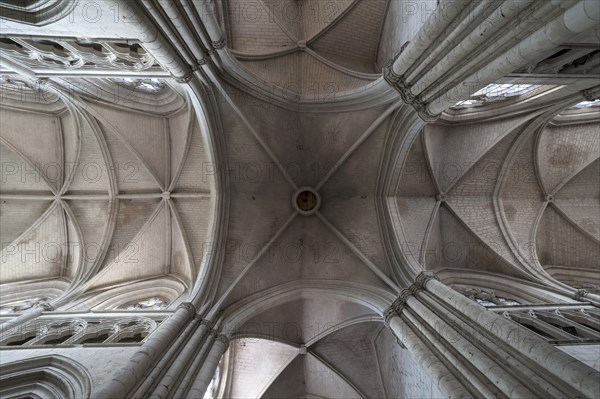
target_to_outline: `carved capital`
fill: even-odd
[[[208,327],[208,328],[212,330],[214,326],[214,323],[209,320],[205,319],[203,319],[200,321],[200,325],[204,325]]]
[[[180,309],[185,309],[191,318],[196,312],[196,309],[194,305],[192,303],[188,302],[182,302],[182,303],[178,305],[177,310]]]
[[[417,277],[414,284],[420,288],[424,288],[428,281],[434,279],[439,281],[439,279],[433,272],[429,271],[422,271]]]
[[[176,82],[184,84],[187,83],[192,79],[194,71],[192,70],[191,70],[182,77],[180,77],[176,78]]]
[[[229,342],[230,342],[227,336],[223,334],[219,334],[216,336],[216,340],[222,342],[225,346],[225,351],[229,346]]]
[[[385,324],[389,327],[389,322],[391,318],[401,313],[402,309],[406,306],[406,302],[409,296],[414,295],[415,291],[410,288],[401,291],[400,295],[398,297],[384,313],[384,320]]]
[[[434,122],[439,118],[440,114],[433,114],[428,110],[427,105],[427,104],[419,100],[418,96],[417,98],[415,98],[411,104],[417,111],[421,119],[426,122]]]
[[[576,300],[581,300],[585,299],[585,298],[588,293],[588,291],[584,289],[580,289],[576,291],[574,295]]]
[[[225,47],[226,43],[226,40],[224,36],[223,38],[219,39],[221,40],[211,42],[214,49],[219,50]]]
[[[383,75],[384,79],[387,83],[398,91],[403,102],[410,105],[415,109],[422,120],[426,122],[434,122],[439,118],[440,114],[433,114],[427,109],[427,104],[421,100],[419,96],[412,95],[411,86],[405,82],[404,76],[396,74],[393,70],[394,59],[389,62],[383,67]]]
[[[401,81],[402,77],[402,76],[396,74],[393,70],[393,60],[392,60],[385,65],[383,69],[383,76],[387,83],[394,87]]]
[[[414,295],[420,288],[413,284],[409,287],[405,289],[402,290],[397,300],[396,301],[400,304],[401,308],[405,306],[407,301],[410,296],[414,296]]]
[[[393,317],[398,315],[395,309],[396,308],[390,307],[384,312],[383,316],[384,320],[384,324],[389,328],[389,325],[390,321]]]
[[[53,311],[54,309],[54,308],[50,303],[45,300],[40,300],[37,304],[38,307],[42,308],[43,311]]]
[[[583,90],[582,93],[586,101],[593,101],[600,98],[600,87],[594,87],[594,88]]]

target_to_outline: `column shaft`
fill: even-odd
[[[136,387],[148,371],[154,364],[190,320],[195,313],[193,305],[187,303],[179,306],[172,316],[163,322],[142,345],[140,349],[135,353],[129,361],[100,391],[96,396],[98,398],[105,398],[120,399],[128,397],[129,391]]]
[[[144,380],[130,399],[144,399],[155,385],[165,369],[169,367],[171,360],[181,352],[181,348],[192,332],[196,327],[199,321],[198,319],[194,319],[185,329],[183,333],[179,335],[179,336],[175,342],[161,358],[157,364],[153,367],[151,372]]]
[[[219,338],[215,340],[194,382],[187,395],[187,399],[194,399],[203,397],[213,377],[222,356],[227,348],[226,340]]]
[[[185,394],[188,389],[201,368],[204,360],[208,352],[212,348],[215,338],[215,334],[211,332],[206,339],[201,348],[197,353],[192,363],[185,373],[185,374],[178,387],[174,394],[173,393],[172,398],[183,398]]]
[[[404,75],[411,66],[415,63],[439,35],[444,31],[467,4],[448,0],[441,0],[435,13],[429,17],[422,27],[404,50],[394,62],[392,68],[394,73],[398,75]]]
[[[468,99],[471,90],[465,90],[464,82],[478,82],[482,87],[527,64],[536,61],[540,58],[577,34],[584,32],[595,27],[600,19],[600,1],[594,0],[581,0],[561,15],[529,36],[514,47],[503,54],[495,60],[482,68],[459,84],[444,93],[440,93],[435,100],[428,104],[428,111],[432,114],[438,114],[456,102],[456,98],[448,99],[445,93],[461,93],[461,99]]]
[[[187,342],[168,369],[150,397],[153,399],[162,399],[166,398],[171,390],[177,385],[177,381],[180,379],[185,367],[189,364],[196,350],[201,344],[209,331],[209,327],[205,324],[201,324],[196,330],[192,336]]]
[[[481,394],[487,397],[501,397],[502,393],[508,397],[533,397],[533,393],[498,365],[497,361],[489,357],[476,346],[474,342],[470,342],[467,338],[474,338],[470,335],[467,335],[460,325],[455,325],[456,329],[446,321],[439,317],[415,297],[409,297],[405,303],[429,324],[436,334],[441,336],[446,343],[438,343],[446,353],[451,353],[451,349],[455,350],[463,357],[457,361],[473,365],[478,373],[474,373],[466,367],[462,367],[467,371],[465,376],[470,383],[474,384]],[[403,309],[403,313],[409,310]]]
[[[597,396],[600,391],[600,373],[576,359],[557,349],[535,334],[526,331],[521,327],[497,314],[488,311],[464,296],[434,279],[429,279],[424,285],[425,289],[436,298],[445,303],[452,309],[465,316],[488,333],[498,338],[504,343],[511,347],[521,355],[531,360],[553,376],[556,383],[591,397]]]
[[[443,363],[431,350],[396,313],[388,320],[389,326],[392,331],[414,356],[417,362],[430,373],[432,378],[440,390],[448,395],[450,399],[459,398],[473,398],[473,395],[461,384],[447,367]]]

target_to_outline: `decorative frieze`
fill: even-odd
[[[164,319],[134,316],[130,317],[113,317],[107,315],[103,317],[61,317],[39,318],[6,332],[0,336],[0,346],[11,346],[66,345],[92,343],[97,344],[128,343],[143,342],[157,327]]]
[[[151,55],[147,53],[139,43],[119,42],[90,42],[71,40],[29,39],[17,37],[0,38],[0,54],[10,59],[34,70],[42,68],[63,70],[92,69],[96,71],[100,69],[134,71],[163,70]]]

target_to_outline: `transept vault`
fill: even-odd
[[[596,0],[50,0],[0,1],[0,398],[600,398],[600,2]]]

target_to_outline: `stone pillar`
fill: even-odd
[[[183,330],[195,314],[195,307],[190,303],[182,303],[177,308],[173,315],[163,322],[142,345],[140,349],[135,353],[129,361],[99,392],[95,398],[102,398],[121,399],[127,397],[130,391],[136,387],[148,372],[151,367],[153,367],[159,358]]]
[[[202,321],[199,326],[190,338],[181,349],[179,353],[170,366],[150,397],[153,399],[159,399],[166,398],[173,389],[178,385],[182,385],[180,382],[182,378],[189,369],[187,367],[191,363],[195,353],[197,353],[199,347],[202,348],[211,326],[207,321]]]
[[[567,42],[578,34],[582,33],[596,26],[600,20],[600,0],[581,0],[570,8],[563,14],[544,26],[511,49],[500,55],[492,62],[479,69],[473,75],[457,85],[443,92],[460,92],[463,100],[468,98],[472,93],[473,85],[464,86],[469,82],[477,82],[478,86],[483,87],[490,83],[519,68],[537,60],[563,43]],[[431,101],[427,108],[431,114],[438,114],[456,102],[455,98],[449,101],[444,94],[440,93],[436,100]]]
[[[423,364],[436,366],[428,368],[441,391],[452,397],[594,397],[600,392],[600,373],[552,346],[540,337],[519,325],[481,306],[441,283],[433,274],[423,272],[412,286],[404,290],[386,313],[387,323],[394,333]]]
[[[440,0],[435,13],[430,16],[412,40],[405,45],[402,51],[392,65],[393,73],[397,75],[404,75],[411,66],[416,62],[439,35],[441,35],[454,19],[468,4],[449,0]]]
[[[439,1],[436,13],[429,18],[414,37],[402,47],[400,54],[385,66],[383,72],[385,81],[397,90],[405,103],[409,104],[418,111],[420,117],[426,122],[435,121],[443,111],[459,101],[468,99],[476,91],[521,68],[539,60],[576,36],[593,29],[600,19],[600,1],[594,0],[564,1],[507,0],[494,2],[475,0],[468,2],[449,1]]]
[[[187,398],[189,399],[202,398],[204,395],[217,368],[221,358],[227,349],[229,344],[229,341],[227,337],[223,335],[218,335],[215,340],[206,359],[199,372],[193,384],[188,393]]]
[[[428,371],[440,390],[448,395],[450,399],[459,398],[472,398],[474,397],[452,373],[442,358],[437,357],[435,353],[427,346],[426,342],[412,330],[396,312],[393,311],[387,314],[386,323],[398,339],[414,356],[417,361],[424,369]]]
[[[185,397],[185,393],[193,382],[198,370],[200,370],[209,350],[211,349],[217,334],[215,331],[211,331],[206,338],[199,351],[196,351],[196,354],[192,362],[184,374],[178,387],[173,396],[175,398],[180,398]]]
[[[556,348],[537,335],[495,313],[491,312],[435,279],[430,277],[423,279],[422,286],[437,300],[444,303],[452,313],[456,312],[462,315],[465,321],[482,329],[484,334],[488,335],[492,339],[497,339],[510,348],[516,350],[524,362],[533,361],[539,368],[544,369],[545,379],[565,384],[564,388],[571,387],[573,391],[564,394],[568,397],[575,397],[582,393],[590,397],[596,397],[600,391],[600,373]]]
[[[200,15],[200,17],[209,35],[213,48],[219,50],[224,48],[226,43],[226,39],[217,19],[217,9],[214,0],[199,0],[196,6]]]
[[[181,349],[190,336],[196,329],[202,318],[196,315],[192,321],[187,326],[184,331],[180,334],[172,345],[168,349],[154,366],[151,371],[144,379],[137,389],[132,394],[131,399],[142,399],[147,397],[152,391],[165,371],[169,368],[174,358],[178,356],[181,351]]]

